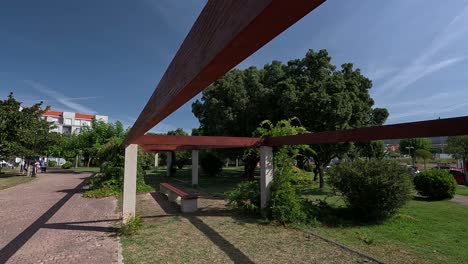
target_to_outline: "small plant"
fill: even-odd
[[[214,154],[215,153],[208,152],[203,155],[200,161],[200,164],[203,171],[210,176],[215,176],[219,174],[222,170],[223,163],[221,159]]]
[[[119,233],[122,235],[128,236],[136,234],[143,226],[143,221],[141,217],[135,216],[133,216],[128,218],[126,223],[122,224],[122,225],[119,230]]]
[[[49,160],[47,164],[48,166],[49,167],[56,167],[57,166],[57,162],[52,160],[50,162]]]
[[[431,170],[425,171],[416,175],[414,179],[414,184],[416,189],[420,195],[436,200],[440,200],[449,198],[453,198],[455,194],[456,186],[456,182],[453,177],[448,171],[444,170],[436,170]]]
[[[230,191],[225,193],[227,201],[227,206],[231,208],[238,209],[246,213],[255,214],[260,214],[260,187],[258,181],[247,181],[239,183],[234,189]]]
[[[61,165],[62,169],[70,169],[72,167],[72,163],[67,161],[67,163],[66,161],[63,165],[62,163],[62,167]]]
[[[368,220],[377,220],[385,218],[392,215],[412,197],[412,184],[410,174],[396,163],[391,161],[378,160],[364,161],[360,160],[355,162],[343,163],[331,169],[329,173],[329,181],[332,186],[341,192],[348,206],[355,214],[358,218]]]

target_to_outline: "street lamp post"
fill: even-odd
[[[405,148],[409,151],[409,154],[412,160],[413,166],[415,166],[415,162],[413,157],[411,155],[411,149],[415,149],[413,148],[415,147],[409,146]]]

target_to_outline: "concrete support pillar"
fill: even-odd
[[[273,179],[273,152],[272,147],[264,146],[260,146],[260,154],[261,176],[260,180],[261,202],[261,209],[266,208],[269,200],[271,183]]]
[[[155,159],[154,168],[157,169],[159,165],[159,153],[155,153],[155,157],[154,155]]]
[[[197,150],[192,150],[192,185],[194,186],[198,185],[199,167],[199,151]]]
[[[170,170],[172,166],[172,152],[166,152],[166,156],[167,156],[166,160],[167,172],[167,177],[171,176],[171,172]]]
[[[124,177],[123,207],[123,221],[125,224],[129,217],[135,216],[136,196],[136,188],[137,168],[137,164],[138,144],[131,144],[126,147],[125,152]]]

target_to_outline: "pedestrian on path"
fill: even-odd
[[[42,159],[42,161],[40,163],[41,172],[44,173],[46,172],[46,163],[44,159]]]

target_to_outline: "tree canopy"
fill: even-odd
[[[448,144],[446,149],[447,153],[448,153],[452,154],[455,158],[462,159],[465,163],[468,159],[468,136],[464,136],[449,137],[448,140]]]
[[[205,135],[249,136],[263,120],[269,120],[274,123],[280,120],[297,117],[301,124],[307,131],[315,132],[363,127],[383,124],[388,116],[388,110],[381,108],[373,108],[374,102],[369,93],[372,86],[372,81],[362,75],[359,69],[354,69],[351,63],[343,64],[339,70],[331,62],[331,58],[326,50],[315,51],[310,49],[304,58],[292,60],[285,64],[276,60],[260,69],[253,67],[243,70],[235,69],[208,87],[203,93],[201,99],[194,102],[192,106],[193,113],[199,120],[201,133]],[[314,151],[313,158],[321,178],[321,186],[323,186],[323,169],[333,158],[341,156],[350,149],[350,144],[311,145]]]
[[[422,149],[425,150],[430,151],[432,146],[432,142],[430,139],[426,138],[414,138],[412,139],[402,139],[400,142],[400,149],[401,153],[405,154],[409,154],[413,159],[415,156],[416,150]]]
[[[60,141],[61,135],[50,131],[53,125],[52,123],[45,120],[42,115],[49,107],[42,108],[42,102],[33,105],[29,107],[20,105],[22,104],[14,98],[13,93],[10,93],[8,97],[4,100],[0,100],[0,159],[8,159],[14,156],[29,157],[47,155],[48,148]]]

